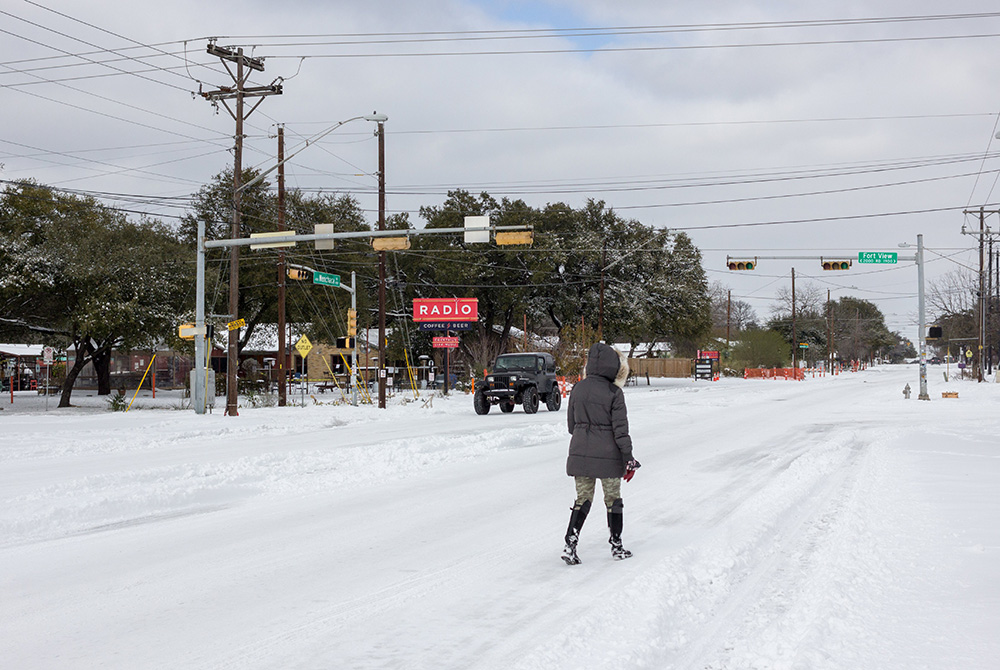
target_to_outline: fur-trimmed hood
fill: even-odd
[[[590,348],[584,373],[584,377],[597,375],[604,378],[613,383],[620,388],[623,388],[629,374],[628,358],[622,353],[603,343],[596,343]]]

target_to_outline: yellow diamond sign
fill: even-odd
[[[295,345],[295,347],[303,358],[305,358],[311,350],[314,347],[306,335],[302,335]]]

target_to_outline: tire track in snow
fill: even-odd
[[[703,612],[704,620],[688,629],[686,637],[690,640],[676,657],[664,656],[664,667],[715,670],[736,667],[756,667],[758,659],[738,657],[754,645],[769,647],[762,655],[765,664],[795,649],[795,641],[770,636],[763,640],[755,639],[756,629],[772,630],[769,624],[782,618],[801,595],[802,583],[811,572],[811,561],[816,549],[833,526],[832,519],[843,513],[843,501],[857,483],[863,447],[855,436],[851,436],[834,451],[823,455],[822,462],[808,465],[808,479],[792,489],[779,476],[780,487],[769,487],[749,497],[728,523],[749,526],[741,543],[730,540],[699,550],[691,566],[696,579],[716,594],[711,611]],[[785,499],[779,503],[774,494]]]
[[[705,536],[642,573],[617,594],[603,602],[547,644],[540,646],[514,666],[518,670],[565,668],[615,668],[648,667],[687,669],[692,668],[769,667],[735,659],[732,649],[754,639],[753,622],[782,618],[783,609],[790,609],[810,571],[810,558],[844,508],[842,502],[856,484],[865,447],[853,427],[823,431],[807,431],[791,453],[779,457],[745,485],[713,492],[729,499],[721,505],[725,518],[718,518]],[[647,613],[647,618],[637,620],[635,613]],[[784,592],[789,583],[793,585],[792,593]],[[747,471],[736,467],[736,475]]]

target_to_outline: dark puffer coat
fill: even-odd
[[[625,470],[625,464],[633,458],[623,387],[629,371],[626,358],[608,345],[597,342],[589,351],[584,378],[573,387],[568,404],[567,414],[569,431],[572,435],[567,463],[567,475],[601,478],[623,477]]]

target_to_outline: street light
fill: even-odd
[[[202,368],[206,355],[205,293],[204,288],[204,254],[207,247],[204,229],[200,227],[198,233],[198,275],[196,293],[196,317],[195,338],[197,366],[202,371],[195,375],[192,384],[192,397],[196,412],[202,415],[206,412],[208,383],[205,377],[207,373],[207,364]],[[234,189],[234,202],[238,202],[243,191],[276,170],[311,144],[315,143],[341,126],[356,120],[363,120],[377,122],[380,129],[387,116],[373,112],[372,114],[355,116],[337,123],[311,138],[307,139],[301,147],[252,179]],[[232,412],[230,416],[236,416],[236,393],[238,358],[232,334],[230,332],[230,344],[231,352],[227,372],[227,413]],[[231,271],[230,280],[230,319],[237,320],[236,307],[238,296],[238,275]],[[384,185],[380,175],[380,211],[384,212]],[[239,236],[234,230],[234,240]],[[384,301],[379,311],[384,311]],[[235,174],[239,175],[241,171],[236,169]],[[379,220],[384,220],[383,212]],[[238,206],[233,210],[238,212]]]
[[[911,259],[916,262],[918,270],[918,341],[919,365],[919,389],[918,400],[930,400],[927,389],[926,372],[926,344],[925,313],[924,272],[923,234],[917,234],[916,255]],[[897,244],[901,248],[911,248],[911,244],[905,242]]]

